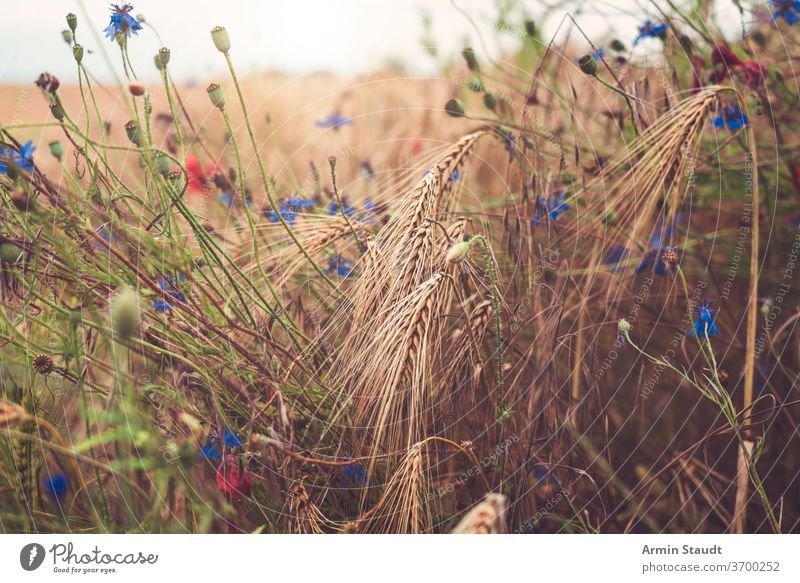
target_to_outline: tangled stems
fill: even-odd
[[[251,143],[259,168],[261,178],[265,189],[265,193],[280,222],[290,237],[309,263],[333,291],[338,295],[343,295],[336,285],[311,257],[283,216],[282,212],[276,202],[272,191],[272,187],[263,162],[254,133],[246,105],[230,54],[226,51],[224,55],[236,90]]]

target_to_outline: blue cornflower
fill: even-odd
[[[770,0],[770,4],[774,9],[771,22],[773,22],[782,17],[790,26],[800,21],[800,0]]]
[[[663,253],[666,249],[666,242],[672,237],[672,225],[664,225],[663,220],[659,219],[650,241],[650,249],[643,257],[636,270],[637,275],[647,270],[653,271],[657,275],[664,277],[667,272],[667,266],[662,257]]]
[[[42,488],[46,495],[55,500],[61,500],[68,490],[69,488],[69,481],[66,475],[61,472],[54,473],[45,475],[42,481]]]
[[[331,200],[327,208],[327,213],[330,217],[341,213],[341,209],[343,209],[346,216],[351,216],[357,212],[356,208],[349,206],[345,199],[341,208],[335,200]]]
[[[298,208],[303,208],[315,206],[316,202],[311,199],[305,199],[297,197],[291,197],[289,200],[289,207],[295,208],[300,209]]]
[[[362,174],[365,179],[373,178],[375,176],[375,172],[368,160],[364,160],[360,162],[360,167]]]
[[[336,254],[329,260],[328,265],[325,271],[328,274],[336,273],[339,277],[346,278],[352,273],[354,265],[353,261],[344,258],[340,255]]]
[[[711,308],[712,303],[707,301],[698,306],[694,307],[694,311],[698,316],[693,327],[689,332],[689,336],[696,336],[699,338],[709,337],[715,335],[721,335],[714,322],[716,311]]]
[[[155,301],[153,305],[157,312],[162,313],[168,312],[173,308],[169,298],[182,302],[185,302],[185,296],[178,289],[174,279],[168,274],[163,277],[159,278],[159,286],[163,293],[163,297]],[[186,280],[183,274],[179,274],[177,283],[181,284]]]
[[[571,206],[566,201],[566,192],[563,190],[559,190],[549,199],[542,196],[537,196],[537,207],[544,213],[548,215],[551,220],[556,220],[562,214],[570,210]],[[538,213],[531,218],[532,224],[540,224],[544,217]]]
[[[353,120],[343,116],[338,112],[333,112],[325,118],[321,120],[317,120],[314,122],[317,127],[322,128],[330,128],[337,129],[340,127],[353,124]]]
[[[668,25],[665,23],[655,23],[649,20],[639,27],[637,38],[634,39],[633,44],[635,46],[642,40],[646,38],[664,38]]]
[[[28,171],[34,171],[32,155],[36,148],[31,140],[20,146],[20,151],[8,147],[0,146],[0,173],[7,174],[9,161],[19,168]]]
[[[622,246],[613,246],[608,250],[604,259],[604,263],[607,265],[616,265],[628,258],[629,250]],[[618,265],[611,270],[616,271],[621,268]]]
[[[558,481],[552,471],[547,465],[537,463],[532,466],[531,473],[535,482],[535,486],[550,485],[554,486],[558,485]]]
[[[221,193],[217,198],[227,206],[228,210],[232,208],[234,203],[233,198],[230,194],[226,193]]]
[[[344,472],[349,481],[354,484],[360,486],[365,486],[369,485],[366,467],[360,463],[354,463],[344,467]]]
[[[221,461],[221,454],[218,447],[218,439],[214,436],[210,436],[201,450],[201,459],[205,459],[213,462],[217,462]]]
[[[721,115],[713,119],[713,126],[716,128],[724,128],[727,124],[728,130],[738,130],[749,125],[749,120],[738,105],[729,105],[724,107],[723,111]]]
[[[606,55],[606,50],[602,47],[590,53],[591,55],[594,60],[599,61],[605,57]]]
[[[223,434],[223,439],[224,443],[227,448],[232,448],[241,447],[242,443],[239,437],[237,432],[232,432],[229,428],[225,427]]]
[[[280,221],[281,216],[287,223],[292,224],[296,221],[297,217],[296,207],[289,205],[282,201],[278,204],[280,216],[274,210],[266,211],[265,216],[270,222],[277,223]]]
[[[128,38],[132,34],[136,35],[142,28],[141,23],[129,14],[133,9],[132,5],[126,3],[121,5],[111,4],[111,12],[110,23],[104,30],[106,37],[113,41],[118,34]]]

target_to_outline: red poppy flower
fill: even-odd
[[[204,168],[198,159],[192,155],[188,155],[185,162],[188,175],[188,183],[187,188],[195,192],[211,194],[207,186],[208,177],[212,175],[217,170],[215,165],[210,165]]]
[[[711,52],[711,59],[713,64],[721,64],[728,68],[740,67],[744,64],[727,45],[721,44],[714,47]]]
[[[228,497],[232,501],[251,495],[253,482],[250,474],[244,466],[237,459],[235,455],[226,455],[220,465],[216,473],[216,484]]]
[[[763,86],[766,73],[766,68],[759,63],[753,60],[749,60],[742,63],[742,68],[745,75],[745,81],[750,89],[755,90],[762,86]]]

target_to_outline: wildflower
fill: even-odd
[[[325,271],[328,274],[336,273],[340,278],[345,278],[351,275],[354,265],[353,261],[344,258],[339,254],[334,254],[329,261]]]
[[[666,240],[670,240],[672,233],[672,226],[668,225],[664,226],[662,219],[659,219],[652,237],[650,241],[650,250],[646,253],[637,267],[636,272],[638,274],[651,269],[656,275],[665,276],[667,271],[666,263],[663,258],[663,253],[667,249],[664,244]]]
[[[618,321],[617,329],[620,334],[626,334],[630,332],[633,326],[625,319],[623,318]]]
[[[9,163],[18,168],[28,171],[34,171],[34,166],[32,156],[36,148],[30,140],[20,146],[19,151],[4,146],[0,146],[0,174],[8,174]]]
[[[749,120],[738,105],[729,105],[724,107],[722,114],[712,120],[713,126],[720,129],[726,126],[730,130],[738,130],[749,125]]]
[[[68,490],[69,488],[69,481],[66,475],[60,471],[52,474],[48,473],[42,480],[42,489],[46,495],[55,500],[61,500]]]
[[[331,200],[327,208],[327,212],[328,216],[333,216],[339,214],[343,211],[346,216],[351,216],[357,212],[355,208],[350,206],[345,198],[341,206],[334,200]]]
[[[783,18],[786,22],[790,26],[796,23],[800,22],[800,0],[770,0],[770,4],[774,10],[771,21],[774,23],[778,18]]]
[[[218,468],[216,475],[216,483],[219,488],[232,502],[244,497],[251,495],[253,482],[251,476],[241,460],[237,460],[236,456],[232,455],[226,455]]]
[[[157,312],[162,313],[169,312],[172,308],[172,304],[168,298],[181,302],[185,302],[185,296],[178,289],[175,281],[171,275],[168,274],[163,277],[159,278],[159,286],[163,293],[161,298],[156,300],[153,305]],[[178,284],[182,284],[185,280],[185,276],[179,273],[178,280]]]
[[[666,247],[662,256],[662,260],[671,265],[675,265],[679,262],[680,256],[677,247]]]
[[[721,335],[714,322],[716,311],[711,309],[711,302],[706,301],[699,306],[693,308],[694,312],[698,315],[693,327],[689,332],[689,336],[697,336],[698,338],[709,337],[715,335]]]
[[[291,197],[288,202],[289,206],[295,209],[311,207],[316,205],[315,201],[311,199],[307,199],[296,197]]]
[[[234,203],[233,198],[230,194],[226,193],[221,193],[217,198],[227,206],[228,210],[232,208]]]
[[[226,447],[231,449],[242,446],[242,443],[239,437],[237,432],[232,432],[229,428],[225,427],[223,434],[223,441]]]
[[[537,207],[552,220],[556,220],[562,214],[570,210],[571,206],[566,201],[566,192],[563,190],[559,190],[549,199],[542,196],[537,197]],[[540,224],[543,218],[538,212],[530,221],[534,224]]]
[[[111,15],[109,25],[104,30],[105,36],[111,40],[117,39],[118,34],[120,38],[126,38],[131,36],[131,34],[137,35],[142,28],[141,24],[130,13],[133,9],[132,5],[126,3],[121,5],[115,4],[111,4]]]
[[[53,371],[54,367],[53,359],[49,355],[45,354],[39,354],[34,357],[32,362],[32,366],[35,371],[41,374],[45,375]]]
[[[210,436],[201,449],[201,459],[217,462],[221,461],[221,455],[218,446],[218,439],[214,436]]]
[[[264,216],[271,222],[276,223],[280,222],[280,217],[282,217],[287,223],[292,224],[296,221],[297,215],[295,208],[289,205],[284,201],[281,201],[278,206],[278,210],[277,214],[274,210],[266,211]]]
[[[360,163],[360,167],[362,175],[365,179],[373,178],[376,174],[369,161],[367,160],[362,160]]]
[[[711,60],[714,65],[721,64],[728,68],[738,67],[742,66],[742,62],[729,46],[722,44],[714,46],[711,52]]]
[[[42,72],[35,82],[35,85],[41,89],[46,95],[51,95],[56,93],[60,86],[60,80],[56,76],[46,72]]]
[[[646,38],[661,38],[662,40],[666,37],[666,33],[668,26],[666,23],[655,23],[649,20],[639,27],[637,38],[636,36],[633,42],[633,46],[636,46],[642,40]]]
[[[346,125],[353,125],[353,120],[342,115],[338,112],[333,112],[323,119],[314,122],[317,127],[327,129],[331,128],[336,129]]]
[[[766,73],[766,68],[755,60],[747,60],[742,63],[742,71],[743,71],[746,83],[751,90],[756,90],[764,85]]]
[[[613,246],[608,250],[604,259],[604,263],[607,265],[616,265],[621,262],[628,258],[629,252],[625,247],[621,246]],[[615,267],[614,270],[615,271],[620,269],[620,267]]]
[[[216,171],[216,167],[212,165],[204,167],[198,159],[192,155],[187,155],[185,163],[188,176],[188,182],[187,189],[201,193],[210,194],[210,191],[206,185],[209,176],[213,175]]]

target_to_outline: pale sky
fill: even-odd
[[[468,41],[480,55],[482,49],[473,25],[446,0],[136,0],[132,14],[142,14],[163,38],[160,42],[152,28],[147,27],[129,42],[129,51],[139,78],[151,81],[156,75],[152,57],[163,44],[171,49],[170,69],[174,77],[183,81],[202,80],[222,70],[224,62],[211,43],[209,30],[218,24],[227,27],[233,41],[232,55],[241,71],[266,70],[300,74],[321,70],[352,76],[378,68],[389,59],[402,63],[413,73],[431,74],[442,64],[428,56],[421,47],[423,13],[431,17],[433,38],[439,43],[440,56],[454,56]],[[95,51],[83,60],[93,74],[107,81],[110,77],[108,66],[98,47],[105,47],[115,67],[121,70],[118,45],[102,37],[102,29],[108,24],[109,2],[98,0],[4,0],[0,22],[0,84],[29,83],[43,71],[51,72],[67,83],[76,78],[72,53],[61,37],[67,11],[79,15],[78,39],[85,49]],[[626,44],[630,44],[651,3],[628,0],[572,0],[561,4],[543,23],[545,35],[552,35],[567,10],[572,12],[585,32],[597,42],[607,39],[611,26]],[[455,0],[457,5],[469,13],[480,30],[490,53],[499,54],[492,25],[497,12],[494,0]],[[740,25],[730,0],[719,0],[717,10],[732,17],[722,19],[735,33]],[[520,3],[538,23],[547,4],[556,4],[556,0],[538,1],[530,0]],[[515,41],[513,32],[500,35],[510,47]],[[521,19],[518,10],[510,21],[518,25]]]

